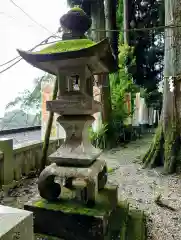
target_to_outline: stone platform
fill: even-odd
[[[0,206],[0,239],[3,240],[19,239],[20,240],[34,240],[33,227],[33,214],[30,212],[23,210],[5,206],[1,205]]]
[[[111,225],[112,227],[111,221],[112,222],[117,213],[117,197],[115,200],[115,196],[117,196],[117,186],[106,186],[106,188],[101,191],[96,200],[96,205],[92,208],[88,208],[81,204],[81,202],[71,199],[72,191],[66,190],[63,194],[63,198],[55,202],[48,202],[40,198],[35,199],[27,203],[24,207],[25,209],[33,212],[34,216],[34,232],[40,234],[44,234],[61,238],[67,240],[93,240],[104,240],[117,239],[115,238],[111,238],[112,232]],[[119,234],[120,224],[118,223],[114,230],[115,231]]]

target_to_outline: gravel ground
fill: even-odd
[[[146,152],[153,136],[149,135],[140,140],[131,143],[126,147],[119,148],[103,153],[100,158],[106,159],[109,169],[117,169],[110,173],[109,180],[115,182],[119,185],[119,198],[122,200],[127,199],[132,207],[144,210],[148,218],[148,229],[149,235],[148,239],[159,240],[181,240],[181,177],[177,175],[164,176],[161,168],[155,169],[142,169],[140,164],[139,164],[141,156]],[[23,181],[23,185],[10,193],[8,196],[1,196],[0,200],[0,204],[22,208],[23,208],[23,204],[33,197],[38,194],[36,183],[37,179],[28,179]],[[174,208],[177,211],[173,211],[155,204],[155,198],[160,194],[164,203]]]
[[[117,149],[108,152],[101,155],[101,158],[107,159],[108,168],[119,168],[109,176],[110,181],[116,182],[119,186],[119,199],[128,199],[128,201],[134,208],[143,209],[148,217],[148,230],[149,234],[148,239],[159,240],[181,240],[181,176],[175,175],[166,176],[162,174],[162,168],[152,169],[142,169],[141,165],[139,164],[141,156],[145,153],[152,139],[150,135],[143,139],[130,143],[127,148]],[[158,206],[155,202],[156,197],[161,194],[163,203],[175,209],[174,211]]]

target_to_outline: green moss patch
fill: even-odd
[[[107,187],[98,194],[94,208],[89,208],[84,205],[80,202],[72,198],[72,192],[66,189],[62,191],[62,195],[60,200],[56,202],[49,202],[43,199],[35,201],[33,204],[34,207],[36,207],[53,211],[60,211],[66,214],[66,212],[69,216],[79,214],[77,215],[89,216],[99,218],[105,218],[108,222],[108,230],[105,239],[109,240],[111,239],[116,240],[114,239],[127,240],[146,240],[146,222],[144,212],[139,210],[129,208],[129,203],[126,201],[120,201],[117,206],[118,207],[113,208],[110,205],[108,199],[108,192],[110,188]],[[54,239],[50,237],[44,239]]]
[[[74,7],[70,9],[72,10],[69,11],[74,12],[78,12],[83,16],[87,15],[86,14],[84,11],[84,10],[77,6]]]
[[[35,240],[58,240],[61,238],[58,238],[50,236],[39,234],[35,234]]]
[[[79,39],[75,40],[70,40],[60,41],[45,48],[37,52],[34,52],[34,54],[44,54],[59,53],[64,52],[75,51],[83,49],[88,48],[96,44],[96,43],[88,39]]]
[[[107,239],[118,239],[117,237],[119,234],[119,239],[122,240],[147,240],[146,221],[145,216],[143,211],[134,209],[129,210],[129,203],[126,201],[121,201],[123,202],[119,202],[118,207],[111,213],[110,218],[110,234],[111,236]]]
[[[84,206],[77,202],[69,201],[65,201],[61,200],[57,202],[52,203],[48,202],[45,200],[41,200],[34,203],[34,206],[51,210],[60,211],[62,211],[66,213],[83,214],[90,216],[101,215],[106,213],[106,209],[102,206],[98,204],[96,204],[94,208],[88,208]]]
[[[119,202],[119,206],[118,207],[120,214],[119,221],[117,217],[117,219],[118,223],[120,220],[120,233],[119,231],[120,240],[126,240],[127,229],[127,225],[129,210],[129,205],[127,201],[123,201],[125,202]]]
[[[130,210],[129,212],[127,224],[126,239],[129,240],[146,240],[147,238],[146,225],[146,221],[145,216],[143,212],[138,210]],[[124,238],[122,239],[124,240]]]
[[[34,206],[51,210],[60,211],[62,211],[66,213],[77,214],[84,214],[90,216],[96,216],[94,215],[100,216],[104,215],[108,213],[112,210],[112,207],[109,202],[108,198],[108,194],[109,188],[104,188],[106,189],[101,190],[96,199],[96,203],[94,207],[92,208],[88,208],[79,201],[78,201],[73,198],[72,200],[72,195],[73,193],[69,190],[63,187],[61,195],[61,199],[56,202],[49,202],[43,199],[37,201],[33,203]]]
[[[108,173],[110,173],[114,172],[114,169],[113,168],[109,168],[108,171]]]
[[[144,215],[143,211],[129,209],[129,205],[127,201],[119,202],[118,206],[114,209],[107,208],[107,206],[103,201],[102,204],[98,204],[93,208],[87,208],[79,203],[65,201],[61,201],[57,203],[49,203],[44,200],[40,200],[33,204],[37,207],[44,208],[52,210],[63,211],[64,213],[77,214],[82,214],[90,216],[103,217],[108,220],[108,230],[106,234],[105,239],[110,240],[110,239],[131,240],[146,240],[147,238],[145,215]],[[49,236],[44,239],[54,240],[54,238]],[[42,239],[40,235],[36,235],[37,239]]]

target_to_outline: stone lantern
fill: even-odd
[[[58,121],[66,131],[66,137],[65,141],[56,152],[49,156],[51,164],[44,169],[40,175],[38,182],[38,188],[41,197],[49,201],[54,201],[60,197],[65,187],[75,192],[75,197],[89,206],[94,205],[96,197],[100,190],[104,188],[107,181],[107,170],[106,161],[97,159],[101,153],[101,150],[94,148],[91,144],[88,134],[88,129],[94,120],[93,114],[101,111],[101,104],[93,99],[93,87],[94,75],[104,74],[108,74],[116,71],[116,61],[113,55],[108,38],[98,43],[93,42],[85,37],[85,32],[91,27],[91,21],[84,11],[78,8],[73,8],[60,19],[61,26],[63,30],[63,35],[62,40],[38,52],[27,52],[19,50],[18,51],[22,58],[32,65],[40,69],[57,76],[58,80],[58,95],[56,100],[47,102],[47,110],[59,114]],[[57,176],[62,179],[61,184],[54,181]]]

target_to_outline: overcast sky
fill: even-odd
[[[39,0],[12,0],[17,4],[34,19],[49,30],[49,32],[39,26],[38,26],[32,21],[22,12],[12,4],[10,0],[0,0],[0,37],[1,35],[0,44],[0,65],[18,55],[16,49],[19,48],[25,50],[27,50],[33,47],[51,35],[50,32],[55,33],[59,26],[59,17],[67,11],[67,7],[66,0],[55,0],[51,1]],[[1,74],[0,75],[0,117],[4,116],[5,107],[7,103],[15,98],[19,93],[26,89],[33,89],[33,80],[37,77],[43,75],[43,72],[33,67],[22,60],[22,61],[9,70]],[[4,67],[0,67],[0,72],[6,67],[8,67],[8,64]]]

